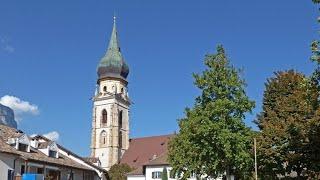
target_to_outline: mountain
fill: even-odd
[[[17,128],[17,122],[15,121],[14,114],[13,110],[10,108],[1,104],[0,105],[0,124],[2,124],[13,128]]]

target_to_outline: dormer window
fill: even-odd
[[[49,157],[51,157],[56,158],[57,156],[57,152],[52,150],[49,150]]]
[[[47,142],[43,142],[39,144],[39,146],[38,150],[42,152],[48,156],[48,157],[55,158],[59,158],[58,149],[59,151],[59,149],[57,145],[54,141],[47,141],[49,142],[45,141]]]
[[[20,143],[18,145],[18,150],[21,151],[28,152],[28,145]]]
[[[22,135],[14,140],[15,141],[14,144],[11,145],[14,145],[17,150],[26,152],[30,152],[30,141],[27,135],[26,134],[22,134]]]

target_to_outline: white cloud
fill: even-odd
[[[37,115],[39,114],[39,110],[37,105],[31,104],[30,102],[21,100],[18,97],[6,95],[0,98],[0,103],[11,108],[14,112],[15,114],[16,120],[21,120],[23,116],[29,114],[33,115]]]
[[[31,134],[30,137],[32,138],[37,136],[37,134]]]
[[[58,132],[54,131],[50,132],[46,134],[42,135],[45,137],[53,141],[58,141],[60,136]]]
[[[9,41],[9,39],[5,37],[0,37],[0,51],[2,51],[8,53],[12,53],[16,50],[15,49],[11,44]]]
[[[7,44],[3,47],[3,50],[8,53],[13,53],[15,50],[11,45]]]

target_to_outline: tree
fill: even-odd
[[[300,73],[291,70],[289,71],[275,73],[275,77],[268,79],[266,85],[266,89],[264,93],[263,104],[263,110],[258,116],[256,122],[261,131],[257,138],[258,146],[259,172],[263,174],[262,177],[268,179],[273,179],[280,175],[286,176],[293,172],[297,173],[298,179],[302,179],[307,172],[304,170],[308,168],[308,123],[314,115],[314,107],[317,102],[317,90],[316,86],[312,86],[309,79]]]
[[[253,159],[250,152],[252,148],[252,141],[250,129],[246,127],[243,121],[246,113],[250,112],[254,106],[254,102],[249,99],[245,92],[245,81],[239,77],[239,70],[230,65],[229,61],[222,46],[217,46],[217,54],[212,54],[206,55],[205,62],[207,69],[201,74],[194,74],[195,84],[203,93],[196,99],[193,109],[186,108],[185,113],[186,117],[179,120],[180,132],[169,142],[169,154],[168,159],[173,168],[173,172],[183,179],[190,177],[194,172],[197,177],[204,176],[208,176],[214,178],[226,173],[229,180],[231,173],[239,177],[244,175],[253,165]]]
[[[126,164],[116,164],[112,166],[108,172],[109,176],[111,180],[126,180],[126,174],[134,170],[130,166]]]
[[[320,0],[312,0],[313,3],[318,4],[320,3]]]
[[[165,168],[164,166],[163,170],[161,178],[162,176],[162,180],[168,180],[168,175],[166,166]]]
[[[307,156],[308,168],[307,166],[308,171],[308,175],[310,178],[319,179],[320,179],[320,131],[320,111],[318,110],[315,115],[310,121],[308,124],[308,130],[307,134],[309,142],[308,141],[308,146],[305,148],[308,150],[307,153],[306,158]]]
[[[308,122],[308,141],[309,139],[308,148],[308,163],[309,161],[308,168],[309,176],[320,180],[320,125],[320,73],[320,52],[319,47],[320,43],[319,40],[314,40],[311,45],[311,51],[312,53],[311,60],[316,63],[316,67],[311,77],[311,83],[316,86],[317,86],[317,97],[318,101],[314,108],[315,110],[315,114],[313,118]],[[320,4],[320,0],[311,0],[316,4]],[[318,23],[320,22],[320,18],[318,16]]]

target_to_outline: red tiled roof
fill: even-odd
[[[59,153],[59,158],[56,158],[50,157],[46,155],[42,152],[35,148],[31,147],[31,151],[30,152],[26,152],[17,150],[13,147],[12,147],[6,142],[11,138],[16,137],[20,137],[24,133],[21,131],[4,125],[0,125],[0,153],[8,153],[16,155],[22,158],[31,162],[33,161],[38,162],[42,162],[48,164],[52,164],[61,166],[72,167],[79,169],[94,171],[93,169],[79,163],[64,155]],[[85,162],[88,164],[104,172],[107,172],[101,168],[94,165],[88,162]],[[51,141],[48,139],[43,137],[38,135],[39,136],[37,136],[33,138],[38,138],[42,137],[45,141]],[[68,150],[64,149],[66,151],[81,159],[81,157],[80,157]],[[58,144],[56,145],[58,145],[60,149],[64,148]],[[47,144],[50,142],[43,142],[44,144],[47,143]]]
[[[131,176],[138,176],[143,175],[143,167],[141,166],[136,169],[126,174],[128,177],[128,175]]]
[[[167,159],[168,157],[168,153],[166,152],[162,154],[153,160],[149,161],[148,163],[144,164],[144,166],[148,166],[161,165],[167,165],[169,164]]]
[[[153,160],[166,152],[167,152],[168,143],[170,139],[170,138],[174,136],[172,133],[171,135],[167,135],[148,137],[139,138],[131,139],[130,141],[129,148],[124,154],[122,158],[120,163],[125,163],[132,167],[136,169],[146,164],[150,161]]]

